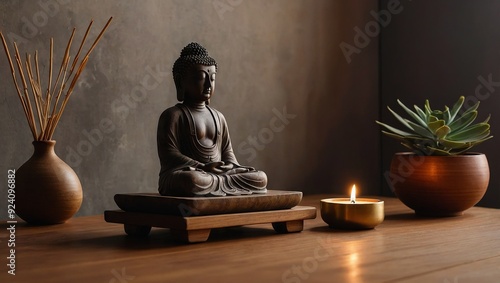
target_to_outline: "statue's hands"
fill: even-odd
[[[207,172],[218,174],[221,174],[231,169],[234,166],[230,163],[231,164],[226,164],[222,161],[217,161],[219,162],[213,162],[207,163],[201,166],[199,166],[199,168]]]
[[[223,175],[227,174],[228,175],[235,174],[244,173],[252,171],[255,171],[255,169],[251,167],[246,166],[236,165],[232,163],[229,163],[223,166],[219,166],[227,170],[221,174],[223,174]]]
[[[256,171],[256,169],[254,167],[241,165],[237,168],[244,169],[246,169],[246,172],[252,171]]]
[[[222,161],[217,161],[219,162],[215,162],[207,163],[203,165],[198,167],[200,169],[206,172],[208,172],[218,174],[228,174],[243,173],[256,170],[252,167],[246,166],[236,166],[235,164],[231,163],[226,163]]]
[[[225,164],[223,161],[224,165],[219,166],[219,168],[225,171],[228,171],[234,168],[234,164],[232,163]]]

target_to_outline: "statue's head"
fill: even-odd
[[[215,66],[215,73],[217,70],[217,64],[215,60],[209,56],[207,51],[204,47],[197,43],[193,42],[184,47],[181,52],[180,56],[175,62],[173,66],[173,76],[177,92],[177,97],[178,101],[183,101],[185,96],[185,92],[186,90],[184,85],[186,82],[191,72],[196,72],[199,66]]]

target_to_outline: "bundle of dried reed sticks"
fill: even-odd
[[[24,62],[21,57],[16,42],[13,43],[15,54],[14,58],[17,66],[17,75],[6,41],[1,31],[0,35],[9,62],[13,80],[18,96],[20,100],[30,128],[35,141],[42,141],[51,140],[57,125],[62,115],[79,77],[88,62],[89,56],[97,44],[112,21],[112,16],[108,21],[76,68],[82,50],[93,23],[93,21],[91,21],[70,67],[70,51],[76,28],[74,28],[70,37],[58,72],[54,83],[52,85],[53,73],[53,37],[50,41],[50,47],[48,81],[46,91],[42,90],[42,85],[40,75],[38,55],[38,51],[35,50],[33,67],[32,56],[26,52],[26,58]],[[36,111],[36,117],[33,109],[34,103]],[[19,85],[18,75],[22,81]],[[27,82],[29,82],[30,89]]]

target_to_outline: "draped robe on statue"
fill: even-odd
[[[236,195],[259,193],[266,193],[267,177],[265,173],[249,167],[239,165],[233,152],[226,121],[222,113],[206,105],[211,114],[216,128],[216,133],[213,145],[207,146],[200,143],[197,137],[195,121],[190,109],[182,104],[177,104],[163,112],[159,120],[157,142],[159,156],[161,165],[159,183],[159,191],[161,195],[182,196],[213,196]],[[222,161],[226,164],[230,163],[234,164],[234,168],[221,174],[206,172],[198,168],[204,164],[218,161]]]

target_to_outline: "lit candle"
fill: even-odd
[[[351,190],[350,202],[352,203],[356,203],[356,188],[355,184],[354,184]]]
[[[352,185],[351,194],[350,198],[333,198],[321,200],[321,215],[323,220],[332,228],[351,229],[369,229],[373,228],[379,224],[384,220],[384,202],[378,199],[362,198],[356,198],[356,186]]]

